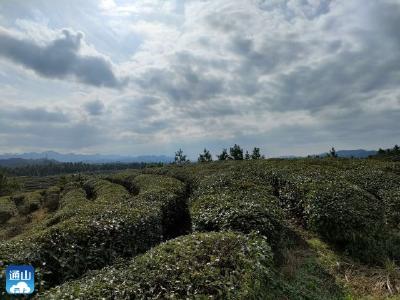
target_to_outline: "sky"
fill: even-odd
[[[400,0],[235,0],[78,0],[0,0],[0,152],[20,152],[53,150],[63,152],[135,155],[160,154],[172,155],[179,147],[193,159],[205,146],[214,154],[236,143],[249,150],[257,145],[266,156],[299,155],[325,152],[333,146],[337,149],[373,149],[392,146],[399,142],[400,94]]]

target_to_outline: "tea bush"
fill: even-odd
[[[193,226],[194,230],[203,231],[211,231],[232,230],[247,233],[253,231],[257,231],[263,235],[267,236],[271,245],[275,246],[280,243],[284,235],[284,215],[277,198],[272,195],[272,187],[259,178],[255,177],[248,173],[243,173],[235,171],[228,172],[219,172],[215,174],[206,176],[199,181],[190,202]]]
[[[389,227],[400,232],[400,187],[396,187],[398,188],[391,188],[384,190],[380,190],[378,193],[379,198],[384,202],[385,206],[385,211],[386,217]]]
[[[210,231],[233,230],[248,233],[252,231],[257,231],[269,238],[270,243],[275,245],[279,243],[283,233],[283,214],[276,198],[267,194],[263,194],[258,192],[243,192],[234,194],[211,194],[200,197],[194,200],[191,205],[192,220],[194,230],[203,231]]]
[[[59,205],[61,191],[59,187],[55,186],[49,188],[43,192],[43,198],[42,196],[41,206],[51,212],[56,211]]]
[[[18,213],[22,215],[27,215],[38,209],[41,205],[42,199],[42,192],[40,191],[34,191],[36,192],[32,192],[16,195],[11,197],[16,204],[17,206]]]
[[[301,238],[317,235],[334,246],[359,261],[381,265],[389,259],[395,263],[400,264],[400,164],[371,160],[311,158],[290,160],[280,159],[245,161],[228,161],[199,164],[174,165],[102,175],[81,175],[65,179],[60,189],[52,188],[41,192],[40,205],[50,211],[49,217],[37,227],[0,244],[0,259],[8,263],[32,263],[38,269],[40,297],[44,299],[97,299],[101,298],[122,299],[210,299],[342,299],[326,287],[334,285],[331,279],[311,280],[320,277],[326,269],[313,269],[318,258]],[[292,253],[292,264],[285,265],[294,271],[287,274],[298,274],[293,283],[289,280],[284,283],[274,269],[284,265],[285,253]],[[23,206],[26,196],[13,196],[15,214]],[[301,265],[308,270],[298,269],[296,253],[308,253]],[[58,284],[63,284],[45,294],[42,290]],[[196,233],[173,239],[191,232],[191,222]],[[329,280],[317,288],[311,285]]]
[[[198,233],[187,236],[180,237],[162,244],[150,250],[143,255],[135,258],[126,266],[122,265],[114,267],[110,267],[91,274],[79,280],[70,282],[53,289],[40,297],[44,299],[176,299],[274,299],[279,286],[278,278],[274,273],[272,262],[272,254],[268,243],[262,238],[254,235],[248,236],[231,232],[222,233]]]
[[[305,201],[305,215],[308,228],[314,230],[327,240],[346,250],[350,254],[355,257],[367,262],[374,262],[381,261],[386,257],[385,248],[385,241],[386,237],[385,230],[386,226],[384,216],[384,204],[378,200],[372,195],[356,186],[349,184],[346,182],[336,181],[332,182],[328,181],[315,184],[312,190],[308,192]]]
[[[3,196],[5,197],[0,197],[0,224],[3,224],[8,221],[11,217],[15,215],[16,213],[17,212],[15,203],[7,196]]]
[[[107,181],[94,179],[86,182],[84,186],[86,190],[91,190],[94,195],[94,199],[84,199],[85,191],[80,188],[67,189],[61,201],[60,210],[52,221],[47,223],[48,227],[40,231],[35,231],[32,236],[26,235],[20,241],[18,237],[0,245],[0,260],[15,263],[30,263],[37,267],[41,267],[43,271],[43,278],[50,286],[81,275],[88,270],[100,268],[111,263],[118,257],[131,257],[143,252],[164,240],[166,234],[172,234],[169,222],[171,218],[177,218],[181,216],[173,216],[168,209],[177,205],[184,207],[181,202],[185,202],[184,188],[183,184],[177,180],[161,177],[154,179],[149,175],[142,175],[150,178],[146,179],[159,182],[164,188],[152,191],[144,189],[137,197],[131,197],[125,188]]]
[[[115,174],[105,176],[105,179],[113,183],[115,183],[123,186],[132,194],[136,194],[140,191],[138,191],[138,187],[133,183],[134,178],[140,174],[139,170],[129,170],[127,171],[122,172]]]

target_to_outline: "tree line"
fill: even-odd
[[[389,160],[396,161],[400,161],[400,146],[396,145],[392,148],[384,149],[380,148],[375,156],[372,156],[372,158],[388,159]]]
[[[266,159],[262,154],[261,156],[260,148],[254,147],[251,153],[247,150],[244,152],[243,148],[236,144],[232,148],[231,146],[228,153],[228,148],[223,148],[221,153],[218,155],[216,157],[218,161],[233,160],[248,160],[253,159],[251,160]],[[204,148],[203,152],[199,154],[197,161],[200,163],[211,162],[213,161],[213,157],[209,150]],[[182,149],[179,149],[175,154],[174,162],[177,164],[182,164],[190,162],[190,161],[184,153]]]
[[[139,169],[147,167],[156,166],[162,166],[162,163],[141,163],[137,162],[131,163],[121,163],[117,162],[115,163],[93,164],[78,162],[79,163],[65,162],[65,163],[49,161],[48,163],[35,165],[28,165],[17,167],[7,167],[0,168],[0,172],[9,176],[47,176],[61,174],[81,173],[86,172],[111,171],[115,170],[132,169]]]
[[[377,155],[400,155],[400,147],[397,145],[396,144],[393,148],[389,148],[385,150],[381,148],[379,148]]]

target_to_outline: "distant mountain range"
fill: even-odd
[[[175,158],[162,155],[127,156],[117,155],[109,155],[95,154],[91,155],[70,153],[64,154],[53,151],[48,151],[44,152],[34,152],[18,154],[0,154],[0,167],[19,167],[29,165],[41,165],[53,162],[80,162],[96,164],[119,162],[124,163],[129,163],[142,162],[146,163],[159,162],[167,163],[172,162]],[[375,155],[378,151],[372,150],[356,149],[358,150],[338,150],[337,153],[339,157],[350,158],[350,157],[359,158],[366,158],[371,155]],[[283,158],[300,158],[297,156],[284,156]],[[317,156],[323,157],[327,155],[327,153],[322,153]]]
[[[0,159],[3,163],[0,162],[0,166],[8,163],[3,160],[8,160],[10,164],[16,164],[20,163],[26,165],[27,162],[22,160],[28,160],[32,164],[37,164],[46,163],[42,160],[52,160],[60,162],[73,162],[96,163],[103,163],[120,162],[124,163],[143,162],[149,163],[154,162],[160,162],[167,163],[175,160],[171,157],[163,155],[158,156],[156,155],[132,156],[112,155],[92,154],[94,155],[78,154],[72,153],[64,154],[53,151],[47,151],[45,152],[39,152],[41,153],[34,152],[18,154],[0,154]]]
[[[0,159],[0,167],[13,168],[19,167],[23,167],[29,165],[43,165],[51,163],[57,161],[52,160],[40,159],[32,159],[14,158],[10,158],[6,159]]]
[[[358,149],[356,150],[340,150],[336,151],[338,157],[349,158],[353,157],[356,158],[366,158],[372,155],[374,155],[378,152],[375,150],[370,150]],[[323,154],[319,154],[319,156],[325,156],[328,154],[326,153],[321,153]]]

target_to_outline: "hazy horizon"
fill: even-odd
[[[236,143],[249,150],[257,146],[269,157],[323,153],[333,146],[337,149],[367,149],[389,148],[399,143],[398,124],[400,117],[400,4],[393,0],[374,1],[288,0],[199,0],[149,1],[106,0],[96,1],[5,0],[0,2],[0,153],[44,152],[50,149],[61,153],[114,154],[135,156],[151,154],[172,156],[179,147],[192,159],[206,146],[214,155]]]

